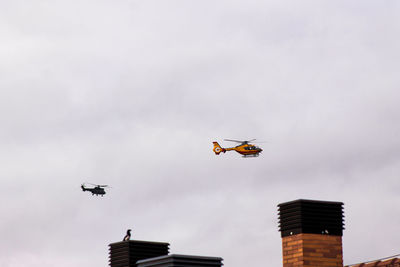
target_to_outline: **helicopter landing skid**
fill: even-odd
[[[260,155],[258,154],[252,154],[248,155],[243,155],[242,157],[244,158],[248,158],[257,157]]]

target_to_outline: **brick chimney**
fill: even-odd
[[[279,225],[282,238],[283,260],[283,267],[329,267],[343,267],[342,245],[343,225],[343,202],[335,202],[308,200],[301,199],[293,201],[279,204]]]

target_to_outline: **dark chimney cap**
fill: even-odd
[[[136,261],[161,256],[169,255],[169,243],[161,242],[146,241],[136,240],[130,240],[128,241],[122,241],[109,244],[109,263],[111,267],[137,267]]]
[[[304,233],[342,236],[344,228],[343,203],[340,202],[298,199],[293,201],[282,203],[278,205],[279,215],[279,229],[282,237]]]

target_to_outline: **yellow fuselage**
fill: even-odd
[[[222,148],[217,142],[213,142],[214,146],[213,152],[214,151],[216,155],[218,155],[222,152],[231,151],[233,150],[245,156],[249,156],[252,155],[256,156],[263,151],[262,150],[262,149],[258,147],[251,144],[242,144],[235,147],[227,148]]]
[[[259,154],[262,150],[262,149],[253,145],[249,144],[243,144],[245,145],[240,145],[235,147],[229,148],[223,148],[227,151],[229,151],[233,150],[243,155],[250,155]]]

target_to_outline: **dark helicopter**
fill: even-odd
[[[91,195],[100,195],[102,196],[106,194],[105,190],[103,189],[106,187],[108,187],[108,185],[99,185],[88,183],[89,184],[94,186],[93,188],[85,187],[85,183],[81,185],[82,190],[85,191],[89,191],[93,194]]]

